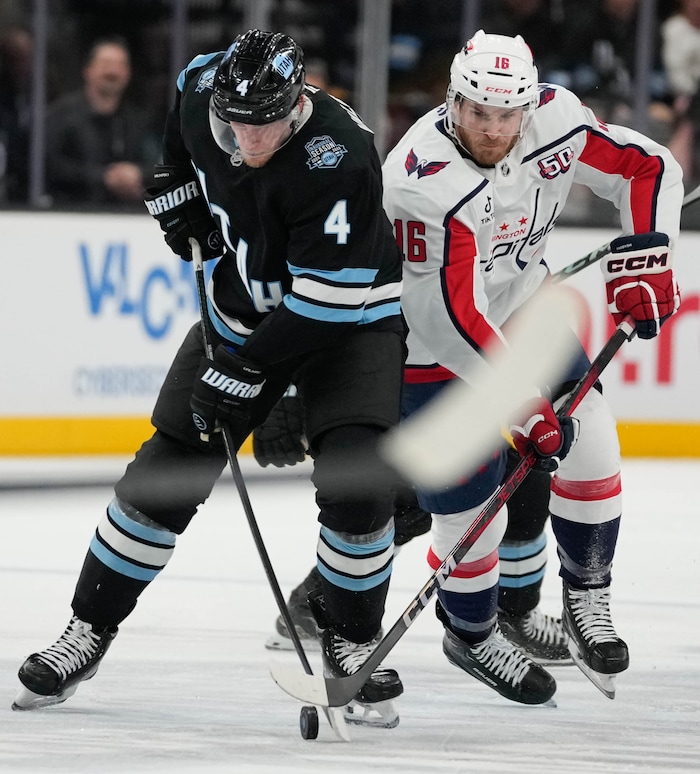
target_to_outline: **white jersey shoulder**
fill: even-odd
[[[500,327],[534,292],[547,276],[546,249],[548,236],[561,214],[573,183],[582,183],[618,206],[623,234],[657,229],[677,238],[683,190],[680,168],[666,148],[629,128],[602,123],[573,93],[559,86],[540,84],[539,102],[527,133],[504,159],[492,167],[481,167],[455,144],[444,128],[444,105],[426,114],[403,137],[384,161],[384,204],[404,256],[404,288],[402,302],[409,329],[409,365],[439,365],[464,378],[488,341],[501,338]]]

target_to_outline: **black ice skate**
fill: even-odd
[[[516,645],[532,660],[542,665],[552,666],[561,665],[572,665],[573,661],[568,646],[568,636],[564,630],[561,619],[542,613],[538,607],[521,616],[512,615],[500,610],[498,614],[499,625],[504,636],[511,642]]]
[[[487,639],[471,646],[446,627],[443,642],[443,650],[449,661],[508,699],[519,703],[535,705],[548,703],[553,705],[552,698],[556,690],[556,682],[545,669],[530,659],[503,636],[497,624]]]
[[[64,632],[55,644],[40,652],[30,655],[20,668],[18,675],[23,687],[17,696],[12,706],[13,710],[34,710],[61,703],[74,694],[82,681],[90,679],[96,673],[100,663],[117,633],[117,629],[95,629],[90,625],[73,616]]]
[[[347,706],[344,713],[346,722],[385,728],[395,728],[399,722],[399,715],[392,701],[403,693],[403,686],[396,670],[379,667],[370,676],[351,704]],[[357,672],[370,655],[379,641],[379,636],[368,643],[358,644],[345,639],[329,628],[321,631],[321,644],[325,677],[344,677]]]
[[[380,667],[373,671],[353,700],[344,710],[344,718],[347,723],[384,728],[395,728],[399,722],[399,716],[393,701],[403,693],[403,686],[396,670]],[[311,608],[317,622],[323,665],[324,677],[345,677],[358,671],[369,657],[380,640],[380,636],[375,637],[372,641],[359,644],[345,639],[326,623],[323,597],[315,594],[311,599]]]
[[[626,643],[618,637],[612,624],[610,610],[610,587],[594,589],[575,589],[565,581],[563,585],[563,625],[570,637],[569,648],[574,662],[595,686],[610,699],[615,698],[615,675],[627,669],[629,665],[629,655]]]
[[[305,580],[291,592],[287,605],[291,618],[305,651],[320,651],[320,646],[317,634],[316,622],[309,606],[308,597],[309,592],[319,592],[321,587],[321,576],[315,566]],[[275,633],[270,636],[265,644],[266,648],[272,650],[294,650],[294,645],[283,617],[279,615],[275,623]]]

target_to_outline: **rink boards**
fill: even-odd
[[[4,280],[0,285],[3,371],[0,380],[0,456],[108,454],[131,453],[152,431],[148,418],[159,387],[184,334],[199,318],[192,268],[171,254],[149,215],[93,215],[19,213],[0,213],[0,229],[3,234]],[[697,397],[700,380],[700,266],[695,258],[700,247],[700,232],[684,232],[675,252],[675,264],[682,292],[682,311],[668,322],[657,340],[629,342],[604,374],[604,388],[618,421],[624,456],[697,456],[700,452],[700,402]],[[573,299],[582,300],[585,312],[582,337],[589,354],[596,354],[613,328],[606,307],[603,281],[597,266],[591,266],[566,282]],[[546,260],[554,272],[618,235],[608,230],[587,230],[558,227],[549,238]]]

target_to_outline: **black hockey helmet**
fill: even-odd
[[[237,37],[227,51],[215,74],[212,103],[216,115],[225,122],[232,121],[255,125],[263,125],[283,118],[289,114],[297,103],[305,82],[305,74],[302,50],[291,37],[284,34],[252,29]]]

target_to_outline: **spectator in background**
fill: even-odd
[[[564,52],[562,50],[564,15],[562,0],[496,0],[483,5],[481,26],[493,33],[509,36],[521,35],[527,42],[537,63],[541,81],[552,81],[552,74],[561,70]]]
[[[47,118],[47,146],[46,163],[47,191],[57,206],[89,206],[143,210],[144,175],[148,175],[158,157],[157,144],[150,133],[147,114],[128,100],[126,93],[132,75],[128,45],[123,38],[117,36],[96,40],[89,52],[83,70],[83,89],[62,96],[50,105]]]
[[[9,203],[26,203],[28,182],[28,162],[29,122],[34,44],[32,35],[26,29],[19,27],[9,27],[0,34],[0,204]]]
[[[666,20],[662,26],[662,58],[670,92],[673,98],[673,106],[675,121],[675,130],[669,144],[669,148],[682,166],[687,187],[688,180],[694,182],[698,177],[698,164],[695,158],[695,141],[700,123],[700,97],[698,93],[698,87],[700,83],[700,0],[680,0],[678,12]]]
[[[633,107],[635,99],[635,86],[639,0],[600,0],[594,3],[583,3],[578,0],[563,0],[566,24],[563,30],[562,46],[564,70],[569,79],[555,81],[571,89],[591,107],[602,120],[629,126],[633,118]],[[667,88],[660,56],[661,44],[658,28],[652,44],[654,55],[648,88],[650,92],[649,126],[645,133],[665,145],[670,137],[671,114],[667,102]]]

